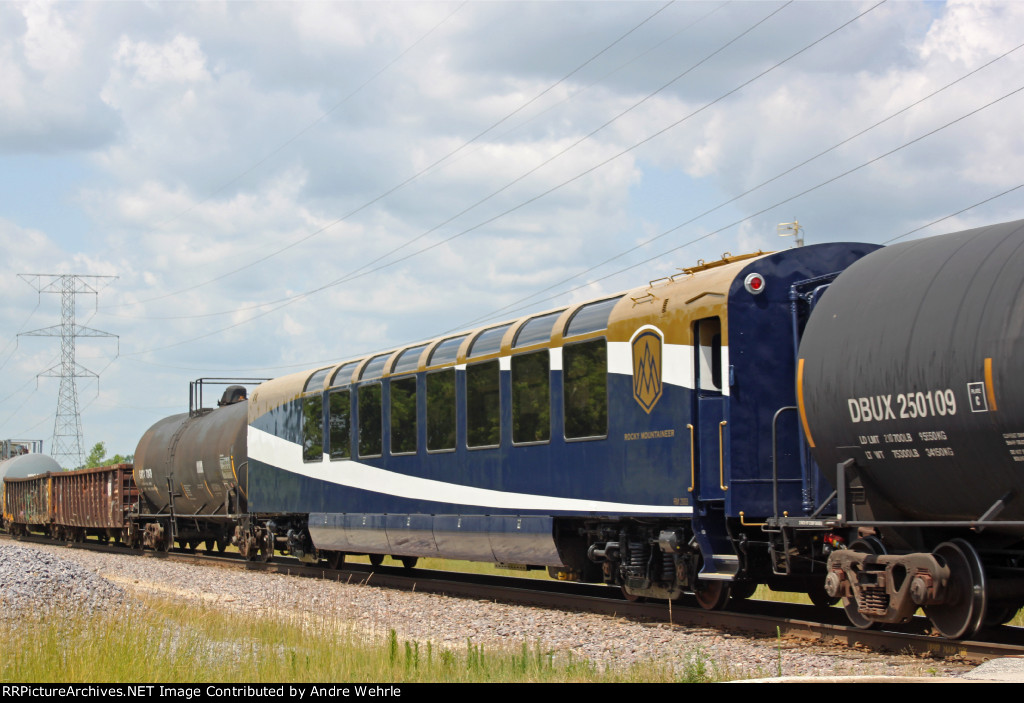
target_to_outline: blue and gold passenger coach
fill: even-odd
[[[778,570],[770,564],[742,564],[738,554],[748,542],[766,542],[756,516],[808,514],[826,494],[802,447],[794,388],[797,342],[812,305],[837,274],[877,246],[839,243],[802,247],[772,254],[727,255],[627,292],[272,380],[255,389],[248,404],[248,510],[257,515],[308,515],[308,535],[296,524],[289,544],[337,563],[346,554],[392,555],[412,564],[417,557],[441,557],[544,567],[565,578],[607,581],[633,596],[674,597],[693,590],[705,607],[720,607],[729,596],[749,595],[754,584],[748,574],[758,566],[762,583]],[[808,590],[799,565],[789,565],[787,589]],[[754,559],[768,560],[772,550],[762,549]]]

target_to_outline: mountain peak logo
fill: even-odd
[[[647,328],[640,332],[632,341],[633,393],[635,399],[649,415],[662,395],[662,352],[663,336],[657,328]]]

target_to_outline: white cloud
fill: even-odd
[[[92,23],[92,9],[85,6],[67,6],[33,2],[24,4],[6,3],[0,5],[0,140],[0,149],[8,153],[60,153],[65,150],[91,149],[108,141],[116,129],[116,121],[95,95],[98,73],[92,46],[83,37],[79,29]]]
[[[24,6],[23,14],[25,19],[26,30],[22,40],[26,62],[35,71],[45,76],[68,71],[81,59],[81,38],[66,27],[63,15],[56,13],[53,3],[31,2]]]
[[[303,3],[292,8],[295,12],[294,24],[296,32],[303,44],[311,44],[333,49],[340,45],[353,48],[362,48],[373,38],[366,35],[365,24],[366,16],[359,17],[358,6],[348,3]]]
[[[130,83],[133,88],[158,88],[170,84],[187,84],[207,82],[211,78],[206,66],[206,58],[196,38],[178,35],[169,41],[158,45],[143,41],[133,41],[127,37],[121,38],[116,55],[117,62],[131,73]]]
[[[933,23],[924,40],[918,47],[918,54],[925,60],[948,60],[969,66],[998,55],[1017,45],[1020,38],[1019,29],[1024,23],[1024,5],[1018,2],[996,2],[973,0],[951,0],[945,4],[943,14]]]

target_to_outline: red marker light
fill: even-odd
[[[755,295],[762,293],[765,287],[765,280],[763,276],[757,273],[751,273],[744,279],[744,286],[748,293]]]

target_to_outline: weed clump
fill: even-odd
[[[556,652],[540,643],[522,643],[515,649],[491,648],[467,638],[464,651],[439,648],[433,642],[403,641],[392,628],[383,640],[358,632],[350,624],[325,617],[291,617],[279,614],[231,613],[201,604],[183,608],[179,602],[167,599],[150,599],[110,612],[41,611],[18,621],[0,621],[0,635],[5,643],[5,656],[0,659],[0,679],[6,682],[71,683],[121,682],[241,683],[278,682],[607,682],[702,682],[722,679],[720,668],[701,650],[680,654],[681,668],[664,662],[615,667],[614,663],[600,665],[567,652]]]

